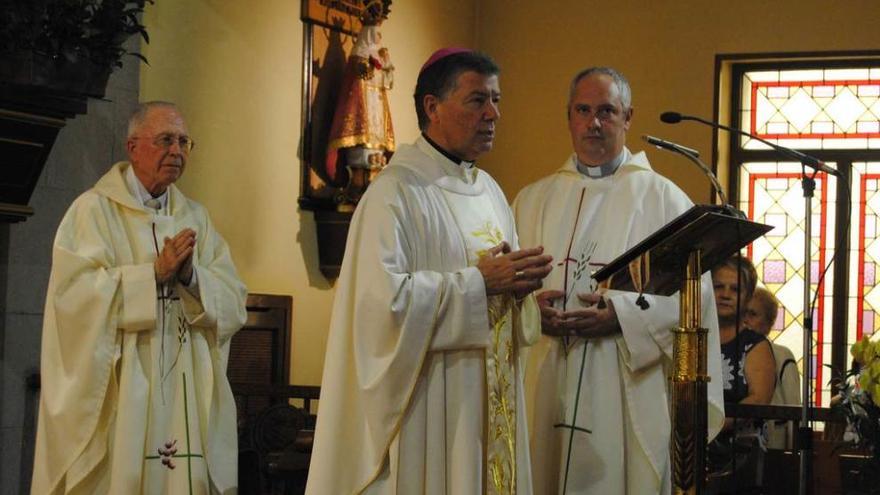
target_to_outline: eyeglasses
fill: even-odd
[[[163,133],[154,137],[152,143],[156,146],[166,149],[170,149],[174,144],[178,144],[181,150],[182,151],[188,153],[194,148],[195,142],[189,137],[184,135],[178,136],[173,134]],[[147,137],[135,136],[130,139],[142,139],[140,138],[148,139]]]

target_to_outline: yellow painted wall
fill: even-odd
[[[293,295],[292,381],[298,384],[320,384],[333,288],[318,270],[317,249],[312,213],[299,211],[300,166],[297,151],[300,140],[302,37],[299,0],[182,0],[157,2],[147,8],[144,20],[152,40],[142,48],[151,63],[141,71],[141,100],[166,99],[180,104],[197,144],[180,185],[185,192],[208,208],[218,229],[229,242],[239,271],[251,292]],[[412,141],[418,133],[411,97],[418,68],[434,49],[446,45],[474,45],[476,9],[473,0],[394,1],[391,18],[383,25],[383,35],[397,70],[390,105],[399,142]]]
[[[510,198],[526,184],[556,169],[570,152],[564,109],[570,76],[587,65],[614,65],[632,80],[636,113],[630,141],[632,149],[644,149],[637,137],[647,132],[695,147],[709,157],[712,132],[694,124],[662,125],[656,115],[668,109],[712,117],[714,57],[719,53],[878,49],[880,40],[875,23],[880,16],[880,0],[823,1],[819,0],[735,1],[677,0],[597,2],[581,0],[516,1],[506,0],[397,0],[382,31],[397,69],[391,103],[398,142],[411,142],[418,134],[411,98],[418,67],[435,48],[447,45],[477,46],[496,57],[502,68],[502,118],[496,149],[479,162],[497,178]],[[181,184],[186,192],[208,207],[218,228],[230,242],[241,275],[252,292],[287,294],[294,296],[292,379],[297,384],[319,384],[333,289],[317,270],[317,252],[312,214],[298,211],[300,114],[302,30],[298,0],[163,0],[148,8],[144,19],[153,41],[143,49],[151,64],[141,73],[141,99],[168,99],[180,103],[198,144]],[[689,164],[660,150],[651,150],[650,157],[660,171],[682,186],[697,201],[708,200],[708,184]]]
[[[495,150],[480,162],[501,184],[510,199],[525,185],[559,167],[571,151],[564,111],[570,78],[583,67],[606,64],[620,69],[629,79],[633,88],[635,113],[628,144],[634,150],[648,149],[639,138],[643,133],[658,136],[698,149],[707,161],[711,161],[711,130],[694,123],[661,124],[657,116],[666,109],[712,118],[713,106],[714,66],[716,54],[880,49],[880,31],[876,28],[880,13],[880,2],[873,0],[853,0],[834,2],[819,0],[623,0],[608,2],[577,0],[553,0],[534,2],[499,0],[481,0],[478,45],[496,58],[501,66],[502,114]],[[709,197],[709,184],[692,164],[672,154],[652,148],[647,152],[655,168],[681,186],[697,202],[707,202]]]

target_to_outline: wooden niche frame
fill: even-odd
[[[335,183],[329,179],[324,170],[328,137],[347,59],[354,45],[354,39],[361,28],[362,0],[301,0],[301,19],[303,23],[302,110],[300,155],[301,163],[301,183],[299,205],[302,210],[314,211],[317,234],[320,270],[327,278],[336,278],[340,270],[352,211],[340,211],[338,207],[346,184]]]

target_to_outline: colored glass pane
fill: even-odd
[[[740,128],[777,144],[800,149],[880,149],[880,68],[821,69],[747,72],[743,74],[741,95]],[[765,144],[744,136],[740,142],[743,149],[769,149]]]
[[[877,316],[880,311],[880,286],[876,285],[876,274],[880,256],[880,237],[876,228],[880,214],[880,191],[877,186],[880,178],[880,162],[854,162],[851,169],[852,177],[851,188],[852,196],[850,246],[849,320],[851,324],[848,333],[848,340],[850,344],[865,335],[873,335],[880,328]]]
[[[810,270],[812,293],[818,292],[813,327],[813,358],[816,365],[812,368],[811,381],[817,404],[827,404],[830,398],[827,371],[823,366],[830,361],[831,331],[831,288],[833,284],[833,267],[826,271],[820,285],[820,276],[831,259],[833,249],[836,190],[835,178],[822,173],[817,174],[815,194],[812,200],[812,228],[810,260],[805,259],[804,245],[805,225],[805,208],[801,186],[801,164],[788,162],[746,162],[740,168],[739,206],[752,220],[772,225],[775,229],[751,244],[747,250],[757,269],[759,280],[781,303],[780,315],[771,339],[792,350],[799,367],[803,372],[804,286],[806,270]]]

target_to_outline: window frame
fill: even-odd
[[[863,67],[867,65],[880,66],[880,51],[816,53],[718,55],[716,58],[714,120],[739,129],[742,106],[743,75],[747,72],[762,70],[791,70]],[[849,368],[847,335],[848,319],[850,244],[851,231],[844,230],[850,219],[857,221],[857,216],[849,214],[851,209],[849,205],[845,208],[835,207],[834,239],[829,239],[831,254],[837,254],[834,260],[832,287],[826,289],[831,298],[831,349],[830,364],[834,370],[844,370]],[[774,150],[750,150],[742,148],[740,136],[715,129],[712,150],[716,174],[721,166],[719,162],[720,145],[726,149],[727,194],[732,204],[739,204],[740,168],[743,163],[761,161],[789,162],[793,161]],[[880,149],[805,149],[803,152],[824,161],[835,163],[842,176],[836,182],[836,197],[838,202],[843,198],[852,199],[847,196],[846,185],[852,183],[852,163],[880,161]],[[811,390],[814,405],[819,405],[822,396],[815,393],[825,385],[819,381]],[[725,97],[728,110],[725,123],[720,118],[720,105]],[[821,369],[815,370],[817,380],[828,382]],[[813,321],[814,332],[819,322]],[[729,89],[723,94],[724,85]]]

